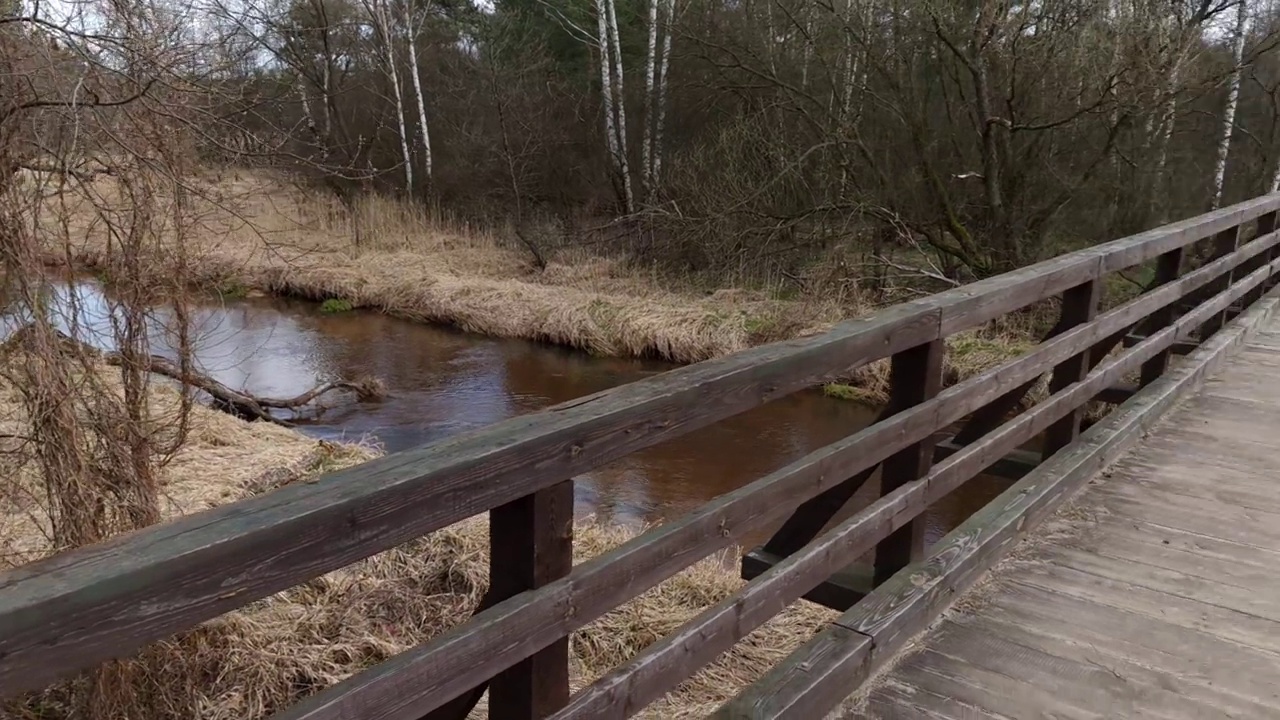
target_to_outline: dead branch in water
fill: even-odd
[[[148,371],[177,381],[206,393],[214,399],[214,407],[247,420],[262,420],[288,427],[289,423],[270,414],[271,409],[297,410],[307,405],[321,396],[331,392],[346,391],[355,393],[359,400],[373,400],[383,396],[383,384],[375,378],[367,377],[351,381],[339,379],[325,382],[300,395],[290,398],[276,398],[262,397],[233,389],[211,377],[195,371],[183,372],[178,365],[162,357],[151,355],[148,360]],[[108,365],[121,365],[122,357],[116,353],[104,353]]]
[[[207,375],[191,369],[185,370],[178,364],[162,356],[150,355],[145,358],[145,371],[175,380],[187,387],[203,391],[213,399],[213,407],[246,420],[259,420],[290,427],[290,423],[274,416],[269,410],[299,410],[324,395],[335,392],[352,392],[361,401],[381,399],[385,394],[385,388],[379,379],[367,376],[352,380],[339,379],[323,382],[305,393],[289,398],[275,398],[259,396],[240,390],[236,390]],[[102,356],[107,365],[119,367],[125,363],[124,357],[116,351],[102,351],[59,331],[60,340],[74,351]],[[23,341],[31,326],[26,326],[13,333],[5,345],[10,347]]]

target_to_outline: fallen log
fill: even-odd
[[[385,395],[382,383],[374,377],[365,377],[354,380],[337,379],[324,382],[306,392],[291,398],[275,398],[259,396],[240,390],[235,390],[209,376],[190,369],[185,371],[175,362],[152,354],[147,360],[147,371],[175,380],[187,386],[204,392],[213,399],[213,407],[250,421],[259,420],[270,422],[288,427],[290,423],[274,416],[270,409],[299,410],[327,393],[347,391],[355,394],[358,400],[365,401],[379,399]],[[107,363],[114,366],[123,365],[124,359],[118,352],[103,353]]]
[[[145,371],[177,381],[186,387],[202,391],[210,397],[212,407],[249,421],[264,421],[288,427],[292,424],[271,414],[272,409],[299,411],[322,396],[336,392],[351,392],[361,401],[381,399],[385,394],[384,386],[377,378],[366,376],[354,380],[338,379],[326,381],[299,395],[287,398],[276,398],[260,396],[241,390],[235,390],[212,377],[193,368],[183,368],[181,364],[159,355],[148,355],[141,358]],[[126,357],[118,351],[104,351],[56,330],[64,352],[74,352],[88,356],[101,357],[107,365],[118,367],[125,365]],[[3,344],[7,348],[25,344],[31,330],[31,326],[25,326],[12,333]]]

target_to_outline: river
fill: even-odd
[[[319,416],[299,423],[299,430],[314,437],[333,440],[373,439],[389,453],[434,442],[518,415],[663,372],[674,366],[661,362],[592,357],[576,351],[524,341],[489,338],[396,319],[368,311],[325,315],[315,303],[273,298],[233,300],[206,297],[192,312],[196,363],[223,383],[261,395],[290,396],[306,391],[323,377],[371,374],[384,381],[389,395],[378,402],[335,401]],[[817,390],[801,392],[638,453],[577,479],[576,513],[624,524],[658,522],[683,513],[868,425],[876,412],[851,402],[827,398]],[[929,510],[926,519],[928,540],[933,542],[1007,486],[1007,481],[983,475]],[[59,290],[57,306],[74,308],[75,335],[105,345],[109,336],[107,304],[97,283],[87,280]],[[854,498],[859,507],[874,499],[878,483],[870,482]]]

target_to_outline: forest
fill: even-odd
[[[273,410],[311,404],[316,395],[270,400],[215,383],[194,361],[196,305],[266,295],[311,299],[327,312],[376,312],[497,337],[542,341],[603,355],[690,363],[820,331],[848,318],[1280,189],[1280,3],[1258,0],[0,0],[0,260],[6,306],[0,354],[0,579],[30,562],[370,459],[378,449],[315,440],[273,421]],[[25,719],[260,718],[444,631],[472,613],[487,591],[488,529],[483,517],[278,594],[42,692],[2,700],[0,715]],[[741,587],[719,558],[710,558],[573,635],[578,688]],[[656,718],[702,717],[830,618],[799,603],[649,711]],[[965,378],[1020,353],[1042,335],[1057,313],[1042,308],[947,338],[947,381]],[[83,337],[77,296],[59,290],[82,281],[102,287],[108,338]],[[883,363],[867,367],[827,394],[879,403],[887,396]],[[577,550],[589,557],[622,544],[620,528],[581,526]],[[316,378],[316,390],[377,396],[376,378]],[[1149,267],[1107,292],[1121,296],[1148,283]]]
[[[1011,269],[1062,250],[1111,239],[1272,189],[1280,171],[1274,5],[1224,0],[861,1],[500,0],[496,3],[311,0],[257,5],[250,1],[203,10],[222,56],[215,80],[230,113],[213,147],[221,162],[266,162],[316,176],[342,197],[366,187],[406,196],[481,223],[505,223],[541,264],[556,246],[584,245],[666,267],[740,280],[803,281],[837,257],[857,266],[847,273],[882,280],[913,275],[937,281],[962,281]]]

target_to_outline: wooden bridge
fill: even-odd
[[[1271,322],[1271,289],[1280,277],[1279,195],[1271,195],[875,313],[814,337],[770,345],[633,383],[451,439],[58,556],[0,575],[0,696],[38,689],[266,596],[483,512],[491,515],[491,588],[477,615],[446,633],[282,711],[279,719],[454,719],[466,716],[486,689],[495,720],[622,718],[636,714],[788,605],[807,597],[844,613],[715,714],[719,718],[933,718],[1268,717],[1280,715],[1278,668],[1280,497],[1271,491],[1280,428],[1280,326]],[[573,477],[598,466],[884,358],[892,363],[892,401],[876,423],[584,563],[572,564]],[[571,696],[567,638],[573,632],[699,560],[766,530],[773,538],[744,556],[742,589]],[[946,338],[1047,302],[1060,306],[1059,321],[1042,342],[1017,358],[943,390]],[[1010,488],[932,547],[924,547],[921,515],[928,507],[989,468],[1011,476]],[[1122,302],[1104,297],[1109,275],[1141,270],[1152,277],[1143,292]],[[880,499],[862,509],[844,507],[879,468]],[[1024,398],[1047,375],[1048,394],[1026,410]],[[1085,428],[1087,409],[1110,410]],[[1040,437],[1040,453],[1019,449]]]

